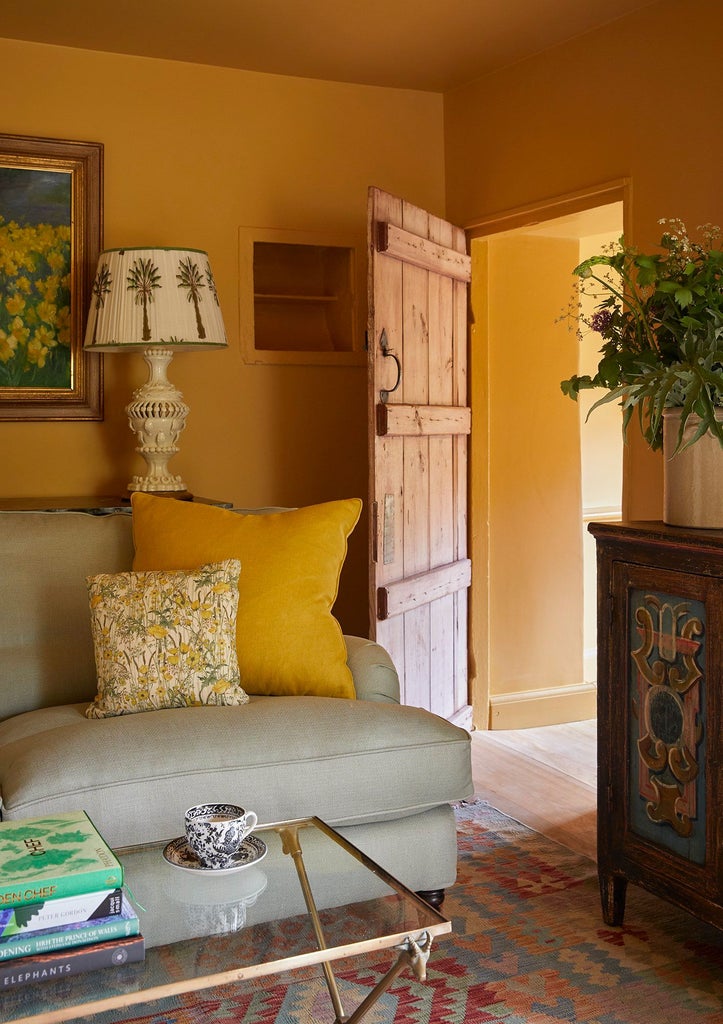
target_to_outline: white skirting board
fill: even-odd
[[[597,688],[595,683],[585,682],[575,685],[520,691],[490,697],[490,715],[489,728],[494,729],[517,729],[588,720],[596,717]]]

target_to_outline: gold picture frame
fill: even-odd
[[[0,133],[0,420],[103,420],[103,356],[83,351],[85,327],[95,269],[102,243],[103,144],[9,135]]]

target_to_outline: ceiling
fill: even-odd
[[[522,232],[527,235],[562,238],[581,238],[615,232],[620,235],[623,229],[623,202],[616,202],[579,211],[573,214],[547,220],[540,223],[527,226],[510,233],[516,234]]]
[[[658,0],[605,0],[600,4],[571,0],[203,0],[73,0],[70,4],[49,0],[2,0],[0,35],[7,38],[319,79],[439,92],[449,90],[651,4]]]

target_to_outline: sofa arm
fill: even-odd
[[[368,639],[345,635],[347,650],[347,662],[353,677],[357,699],[400,704],[400,687],[397,671],[387,651],[377,643]]]

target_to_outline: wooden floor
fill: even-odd
[[[472,733],[472,759],[476,796],[533,829],[592,859],[596,856],[596,721],[510,731],[476,731]]]

